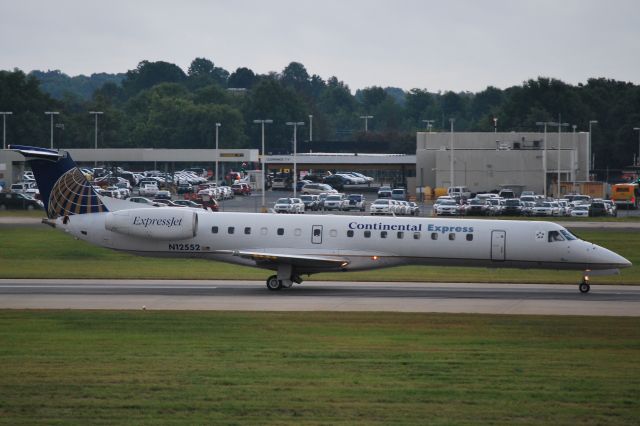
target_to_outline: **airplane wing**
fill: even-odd
[[[264,266],[268,264],[277,264],[281,263],[288,264],[305,269],[338,269],[346,267],[351,262],[344,257],[334,256],[304,255],[273,252],[234,250],[221,250],[216,253],[226,253],[255,261],[257,265]]]

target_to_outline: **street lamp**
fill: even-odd
[[[573,132],[572,141],[573,149],[577,151],[576,138],[576,131],[577,125],[573,124],[575,125],[572,125]],[[571,171],[572,181],[572,192],[575,192],[575,171],[574,173],[575,168],[572,161]]]
[[[50,116],[51,126],[51,130],[50,134],[51,134],[50,144],[50,148],[53,149],[53,127],[54,127],[53,123],[53,119],[54,115],[59,115],[59,112],[49,111],[50,112],[45,112],[45,114]]]
[[[253,122],[256,124],[261,124],[262,136],[261,164],[262,172],[262,180],[261,184],[262,196],[262,212],[266,212],[265,191],[265,162],[266,158],[265,149],[265,136],[264,125],[273,123],[273,120],[269,119],[262,120],[254,120]]]
[[[498,118],[496,117],[493,118],[494,126],[494,134],[497,134],[497,126]]]
[[[309,119],[309,142],[312,142],[313,132],[313,115],[309,114],[311,115],[308,115]]]
[[[11,115],[14,113],[12,112],[0,112],[0,115],[3,115],[3,149],[6,149],[6,117],[7,115]]]
[[[286,125],[293,126],[294,131],[293,136],[294,151],[293,160],[293,166],[294,170],[293,177],[293,194],[295,199],[297,192],[297,126],[302,126],[306,123],[302,122],[286,122]]]
[[[547,125],[552,124],[549,122],[536,122],[536,125],[540,126],[544,126],[543,149],[543,188],[543,194],[546,199],[547,196],[547,154],[546,150],[547,144]]]
[[[455,186],[454,183],[454,126],[455,118],[451,118],[449,119],[450,123],[451,134],[450,141],[450,185],[451,187]]]
[[[433,126],[434,120],[420,120],[425,123],[426,123],[427,131],[428,132],[430,133]]]
[[[558,145],[557,152],[558,150],[557,163],[557,191],[556,198],[560,198],[560,181],[561,177],[560,164],[561,140],[561,133],[562,127],[567,127],[570,125],[567,123],[562,123],[559,115],[559,122],[551,122],[547,124],[554,126],[558,126]]]
[[[632,129],[639,132],[639,147],[638,154],[636,162],[637,162],[637,165],[640,165],[640,127],[636,127]]]
[[[587,171],[588,175],[588,179],[586,180],[590,181],[591,171],[593,169],[594,165],[592,159],[592,124],[598,124],[598,120],[590,120],[589,123],[589,134],[588,155],[587,161],[588,169]]]
[[[93,114],[95,118],[95,126],[94,137],[95,135],[94,143],[95,157],[96,155],[94,162],[94,167],[97,167],[97,162],[98,132],[98,116],[104,113],[100,111],[90,111],[89,114]]]
[[[216,187],[219,183],[218,173],[219,153],[219,128],[221,125],[221,123],[217,122],[215,124],[215,148],[216,152],[215,171],[215,179]]]
[[[364,116],[360,116],[360,118],[365,120],[365,133],[368,132],[368,120],[373,118],[375,117],[370,115],[366,115]]]

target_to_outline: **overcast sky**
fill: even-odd
[[[490,85],[505,88],[539,76],[553,77],[574,84],[596,76],[640,83],[640,0],[442,0],[438,1],[402,0],[389,1],[331,0],[318,1],[290,0],[212,0],[208,1],[120,0],[97,1],[85,0],[0,0],[0,70],[58,69],[69,75],[126,72],[143,60],[172,62],[186,71],[194,57],[205,57],[232,73],[238,67],[247,67],[258,73],[279,72],[291,61],[301,62],[310,74],[317,74],[326,79],[334,75],[355,89],[376,85],[430,90],[479,91]]]

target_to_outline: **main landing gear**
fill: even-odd
[[[277,275],[273,275],[267,278],[266,283],[267,288],[272,291],[276,291],[285,288],[289,288],[295,283],[299,284],[303,281],[301,277],[294,273],[292,265],[288,264],[278,264],[278,271]]]
[[[588,293],[590,290],[589,280],[589,276],[584,274],[582,282],[579,285],[579,289],[581,293]]]

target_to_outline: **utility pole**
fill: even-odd
[[[293,166],[294,170],[293,177],[293,195],[295,199],[297,192],[297,127],[306,124],[303,122],[286,122],[286,125],[293,126],[294,131],[293,136],[294,153],[293,154]]]
[[[265,129],[264,125],[273,123],[273,120],[269,119],[263,119],[261,120],[254,120],[253,122],[256,124],[261,124],[262,141],[261,160],[262,177],[261,181],[262,199],[262,212],[265,213],[266,211],[265,192],[266,188],[265,183],[266,176],[265,165],[266,156],[265,151]]]

